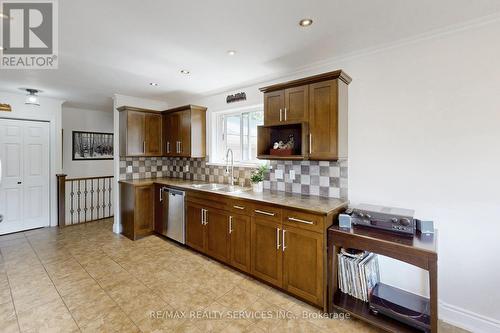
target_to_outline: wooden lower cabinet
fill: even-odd
[[[251,274],[265,281],[278,287],[282,287],[282,260],[283,258],[280,239],[281,239],[282,228],[281,223],[272,222],[262,218],[254,217],[251,224]]]
[[[137,186],[125,184],[120,184],[120,196],[121,222],[123,227],[122,234],[133,240],[149,235],[153,232],[154,228],[155,211],[154,202],[155,195],[153,185]]]
[[[199,251],[204,252],[205,246],[205,226],[203,220],[204,208],[200,205],[195,204],[187,201],[186,212],[185,226],[186,230],[186,244],[191,247]]]
[[[313,303],[322,306],[324,301],[323,291],[324,289],[324,271],[323,267],[324,257],[324,235],[320,233],[305,230],[294,227],[285,226],[282,240],[284,248],[283,255],[283,288],[289,292]]]
[[[205,227],[206,237],[206,253],[211,256],[224,262],[229,263],[230,261],[230,250],[229,215],[224,212],[208,208],[206,215]]]
[[[234,214],[229,216],[230,230],[230,264],[235,267],[245,272],[250,272],[250,253],[251,245],[250,247],[251,231],[251,218],[248,216]]]

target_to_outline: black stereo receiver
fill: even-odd
[[[351,215],[351,221],[352,225],[370,227],[398,233],[411,236],[415,235],[415,227],[414,210],[397,208],[366,204],[360,204],[360,205],[349,207],[346,213]]]

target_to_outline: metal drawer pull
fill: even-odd
[[[259,210],[255,210],[255,213],[261,214],[269,216],[275,216],[275,213],[272,213],[264,211]]]
[[[245,208],[245,207],[234,205],[233,208],[241,210],[244,210]]]
[[[282,231],[282,244],[283,242],[282,251],[284,252],[286,248],[285,241],[285,235],[286,231],[284,228]]]
[[[233,231],[232,227],[233,217],[231,216],[229,216],[229,233],[230,235]]]
[[[281,245],[280,244],[279,240],[280,234],[280,230],[282,229],[278,228],[277,229],[277,235],[276,233],[277,241],[276,239],[277,245],[277,249],[279,250]]]
[[[311,221],[309,221],[303,220],[291,217],[288,217],[289,222],[290,221],[302,223],[312,225],[315,223]]]

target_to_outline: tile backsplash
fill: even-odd
[[[301,194],[347,199],[348,195],[348,188],[347,184],[348,174],[347,159],[337,161],[270,161],[271,170],[266,176],[264,183],[264,188],[270,190]],[[140,157],[120,157],[120,179],[133,179],[169,177],[220,183],[228,183],[228,177],[225,173],[225,166],[208,165],[205,159],[154,157],[150,158]],[[250,186],[250,174],[253,168],[243,167],[234,167],[235,183],[241,186]],[[276,170],[283,170],[283,179],[276,179]],[[295,172],[295,180],[290,179],[290,170]],[[132,171],[127,173],[127,167],[132,167]]]

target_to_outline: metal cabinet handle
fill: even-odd
[[[241,210],[244,210],[245,208],[245,207],[234,205],[233,208]]]
[[[205,225],[209,224],[208,223],[207,212],[208,212],[205,208],[204,212],[205,216],[204,221],[205,219]]]
[[[275,216],[275,213],[272,213],[264,211],[259,210],[255,210],[255,213],[261,214],[269,216]]]
[[[286,231],[284,228],[282,231],[282,251],[284,252],[286,248],[285,241],[285,235]]]
[[[182,141],[179,141],[179,153],[182,153]]]
[[[147,142],[143,141],[143,153],[147,152],[146,151],[146,147],[145,149],[146,145],[146,143]]]
[[[302,223],[312,225],[314,224],[314,222],[305,220],[303,220],[291,217],[288,217],[288,219],[289,221]]]
[[[204,217],[204,209],[201,209],[201,224],[204,225],[205,224]]]
[[[312,135],[310,132],[309,137],[309,154],[312,154]]]
[[[287,121],[287,109],[285,106],[284,111],[284,120]]]
[[[277,241],[277,249],[279,250],[281,245],[280,244],[279,237],[280,239],[280,230],[282,229],[278,228],[277,227],[276,239],[277,237],[276,243]]]
[[[233,217],[231,216],[229,216],[229,233],[230,235],[233,231],[232,227]]]
[[[170,153],[170,143],[171,142],[167,141],[167,153]]]
[[[164,188],[160,188],[160,202],[163,202],[163,194]]]
[[[282,120],[282,110],[281,107],[279,113],[280,111],[280,123]]]

